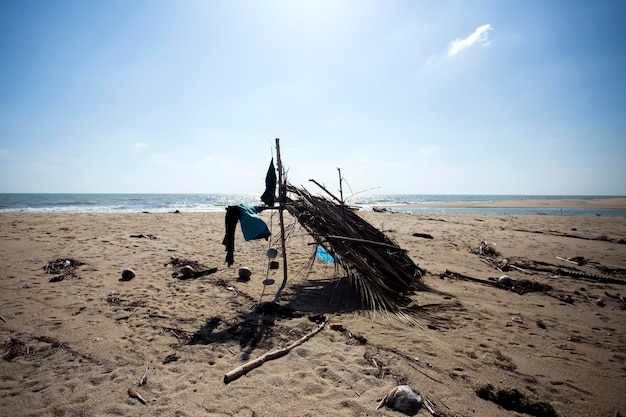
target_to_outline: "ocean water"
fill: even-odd
[[[63,213],[114,213],[137,212],[172,212],[178,210],[182,212],[223,212],[226,207],[234,204],[261,205],[260,195],[232,194],[65,194],[61,193],[51,194],[38,193],[0,194],[0,212]],[[620,198],[616,196],[553,196],[537,195],[533,196],[523,195],[457,195],[383,194],[355,196],[349,199],[348,203],[368,212],[375,206],[387,207],[396,212],[425,213],[473,213],[518,215],[523,214],[546,214],[584,216],[626,216],[626,209],[585,209],[557,208],[462,208],[437,207],[437,203],[466,203],[517,200],[553,200],[611,198]]]

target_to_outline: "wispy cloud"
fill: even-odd
[[[0,157],[8,156],[9,151],[7,150],[9,149],[1,148],[0,149]]]
[[[422,67],[422,71],[426,73],[436,71],[464,50],[468,48],[479,46],[488,46],[490,43],[488,36],[489,32],[494,28],[489,24],[485,24],[476,28],[475,31],[464,39],[457,39],[450,42],[447,51],[443,54],[430,56],[425,62]]]
[[[430,146],[432,147],[424,147],[420,149],[419,148],[419,153],[423,155],[426,155],[434,153],[436,151],[436,147]]]
[[[146,143],[142,142],[138,142],[133,145],[133,149],[140,149],[147,148],[148,146]]]
[[[467,37],[463,39],[457,39],[451,42],[448,48],[447,56],[450,57],[454,56],[458,54],[465,49],[476,45],[489,46],[488,32],[492,30],[492,26],[489,24],[485,24],[480,26],[471,34]]]

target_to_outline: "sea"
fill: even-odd
[[[227,206],[241,204],[253,206],[262,204],[259,195],[239,194],[110,194],[16,193],[0,193],[0,213],[14,212],[37,213],[121,213],[144,212],[223,212]],[[545,200],[598,199],[624,198],[623,196],[525,195],[434,195],[412,194],[374,194],[352,196],[346,203],[365,211],[370,211],[375,207],[385,207],[389,211],[406,213],[495,214],[520,215],[528,214],[578,216],[613,216],[626,217],[626,209],[574,208],[559,208],[558,206],[549,208],[527,208],[439,207],[439,203],[466,203],[507,201],[512,200]]]

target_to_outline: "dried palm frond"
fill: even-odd
[[[351,278],[363,305],[367,308],[401,314],[403,309],[413,302],[409,297],[415,290],[436,292],[422,282],[422,278],[426,271],[415,264],[405,251],[382,232],[366,221],[347,205],[338,204],[318,196],[314,196],[304,189],[288,185],[287,190],[290,195],[286,202],[286,208],[308,232],[318,244],[334,256],[336,260],[346,271],[347,276]]]

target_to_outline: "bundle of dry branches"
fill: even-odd
[[[347,205],[334,203],[321,197],[313,195],[303,189],[288,185],[290,197],[286,203],[286,208],[309,233],[320,246],[333,255],[354,283],[363,304],[367,308],[398,313],[413,302],[409,297],[415,290],[426,291],[433,291],[420,280],[426,271],[417,266],[404,250],[380,231],[366,221]]]

